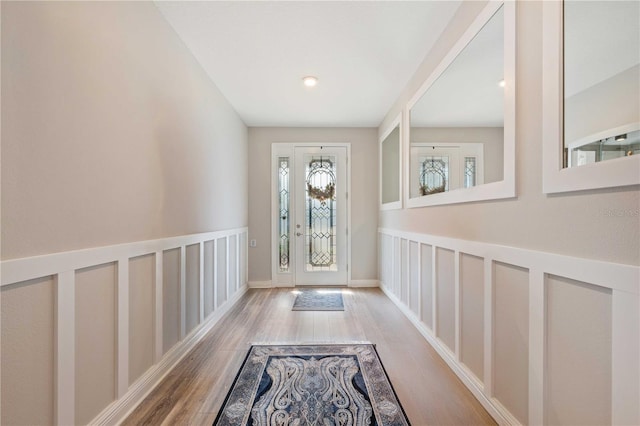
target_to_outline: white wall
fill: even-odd
[[[257,240],[257,247],[249,249],[249,281],[271,281],[271,217],[270,213],[271,199],[271,145],[278,142],[301,143],[314,142],[323,143],[338,142],[351,143],[351,191],[349,195],[352,210],[351,217],[352,264],[350,265],[353,280],[377,280],[377,236],[376,231],[378,223],[378,141],[376,128],[249,128],[249,238]]]
[[[230,306],[246,288],[247,162],[247,127],[154,6],[153,2],[2,2],[2,179],[1,194],[2,322],[1,423],[6,424],[86,424],[115,400],[121,415],[180,357],[202,330]],[[224,300],[211,298],[215,292],[225,293]],[[213,271],[229,271],[228,275],[214,277]],[[219,246],[213,257],[212,245]]]

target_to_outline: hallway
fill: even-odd
[[[291,311],[295,295],[292,288],[274,289],[250,289],[232,309],[176,367],[125,421],[124,425],[151,424],[209,424],[213,422],[251,343],[371,342],[376,344],[380,357],[410,421],[413,425],[478,424],[496,424],[489,415],[400,311],[379,289],[343,289],[345,311]]]
[[[4,1],[0,2],[1,43],[0,416],[0,425],[212,424],[251,343],[373,342],[412,424],[640,425],[640,107],[640,1],[281,1]],[[341,277],[305,280],[309,285],[345,284],[345,312],[292,312],[294,284],[305,284],[304,269],[325,268]],[[306,77],[316,77],[317,87],[305,86]]]

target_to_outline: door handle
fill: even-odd
[[[300,236],[303,234],[299,232],[298,233],[297,231],[296,236]]]

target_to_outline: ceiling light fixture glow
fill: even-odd
[[[305,76],[307,77],[303,77],[303,84],[307,87],[312,87],[316,86],[318,81],[317,77],[311,76]]]
[[[500,80],[498,83],[499,86],[504,88],[506,85],[505,80]]]
[[[627,136],[626,134],[622,134],[615,137],[615,141],[617,142],[621,142],[626,140]]]

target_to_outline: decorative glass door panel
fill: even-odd
[[[449,143],[435,144],[413,142],[411,146],[410,153],[411,162],[410,173],[410,198],[446,192],[461,188],[469,188],[484,183],[483,152],[483,147],[481,143],[467,143],[458,145]]]
[[[456,148],[447,148],[432,146],[411,146],[411,153],[412,162],[411,169],[411,180],[410,185],[412,198],[421,196],[434,194],[442,192],[446,192],[459,187],[458,170],[458,152]]]
[[[347,241],[346,228],[346,147],[296,147],[296,165],[295,198],[296,209],[295,216],[296,284],[306,285],[347,285],[346,253]]]
[[[277,176],[278,192],[278,246],[279,272],[288,272],[290,263],[290,171],[290,164],[289,157],[278,157],[277,162],[278,172]]]
[[[337,270],[335,241],[336,237],[336,158],[332,155],[320,155],[312,155],[310,160],[305,161],[305,184],[306,188],[305,201],[305,243],[306,248],[305,270],[310,271]]]
[[[420,158],[420,168],[419,183],[420,195],[427,195],[435,193],[448,191],[449,185],[449,156],[444,155],[440,156],[427,155],[423,158]]]

